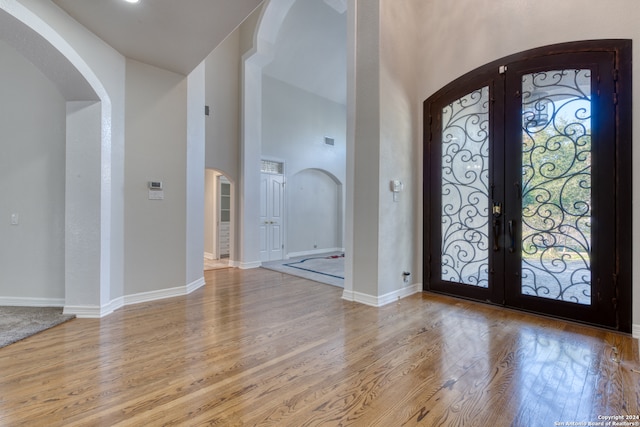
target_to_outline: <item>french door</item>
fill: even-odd
[[[620,183],[630,170],[629,161],[621,157],[628,149],[620,137],[627,131],[619,100],[621,62],[625,57],[616,43],[604,43],[604,47],[594,48],[592,44],[574,44],[538,50],[491,64],[447,86],[425,102],[425,287],[431,290],[623,330],[630,329],[630,309],[620,296],[630,297],[630,237],[624,237],[630,222],[629,183]]]
[[[261,173],[260,190],[260,257],[262,262],[266,262],[283,259],[284,243],[284,175],[267,173]]]

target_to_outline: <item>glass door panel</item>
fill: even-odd
[[[445,106],[442,110],[441,187],[441,279],[445,281],[486,288],[488,287],[489,237],[489,87],[485,86],[466,95]]]
[[[615,113],[611,56],[595,52],[568,54],[560,58],[553,56],[511,64],[506,74],[505,157],[505,233],[508,249],[505,253],[505,305],[607,326],[616,325],[615,270],[615,221],[611,219],[615,202]]]
[[[522,78],[522,161],[521,198],[522,202],[521,235],[521,294],[580,304],[590,305],[592,295],[591,256],[591,168],[592,150],[591,69],[563,69],[524,74]]]

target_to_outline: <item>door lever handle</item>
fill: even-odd
[[[491,211],[494,218],[492,222],[493,226],[493,250],[497,252],[500,248],[499,244],[500,232],[500,221],[499,219],[502,214],[502,207],[501,203],[493,202]]]

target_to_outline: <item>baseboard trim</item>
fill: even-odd
[[[262,264],[262,262],[260,261],[256,261],[252,262],[242,262],[238,263],[235,266],[241,269],[251,269],[260,267]]]
[[[375,307],[381,307],[387,304],[395,302],[401,299],[422,291],[422,284],[417,283],[380,296],[371,295],[344,289],[342,298],[346,300],[356,302]]]
[[[640,324],[632,324],[632,337],[638,339],[640,339]]]
[[[204,258],[207,259],[211,260],[215,259],[214,254],[212,253],[204,252]]]
[[[112,313],[116,310],[125,306],[142,303],[155,301],[178,296],[184,296],[189,294],[205,285],[205,279],[202,277],[195,281],[184,286],[133,294],[117,298],[102,306],[64,306],[64,314],[74,314],[78,318],[100,318],[108,315]]]
[[[69,314],[74,315],[78,318],[102,318],[112,313],[116,310],[124,306],[123,299],[124,298],[120,297],[103,306],[77,306],[65,305],[64,307],[63,314]]]
[[[305,251],[287,253],[286,257],[287,259],[296,257],[316,255],[320,255],[328,253],[339,252],[344,252],[344,248],[325,248],[321,249],[316,249]]]
[[[202,287],[206,284],[204,277],[202,277],[198,279],[189,284],[186,285],[186,294],[189,294]]]
[[[18,297],[0,297],[0,306],[15,306],[38,307],[64,307],[65,300],[62,298],[40,298]]]

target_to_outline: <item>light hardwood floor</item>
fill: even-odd
[[[103,319],[76,319],[0,350],[0,426],[154,426],[158,425],[275,426],[553,426],[563,422],[597,422],[599,416],[640,416],[640,373],[637,342],[626,335],[432,294],[418,294],[378,309],[341,300],[341,289],[262,269],[245,270],[227,269],[206,272],[207,285],[191,295],[124,308]]]

